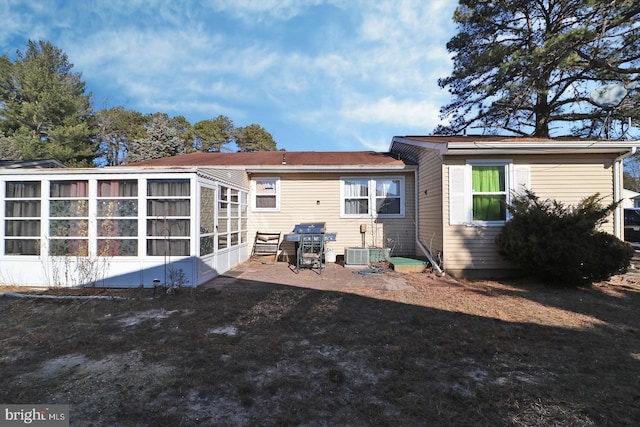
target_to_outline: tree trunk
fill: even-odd
[[[549,131],[549,127],[550,109],[548,104],[547,95],[545,90],[538,90],[537,95],[536,104],[534,108],[535,120],[535,128],[533,136],[541,138],[549,138],[550,135]]]

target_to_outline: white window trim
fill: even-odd
[[[144,188],[139,188],[139,193],[144,195],[142,199],[143,207],[143,216],[139,216],[143,219],[145,225],[144,230],[144,235],[142,235],[139,228],[139,239],[142,239],[143,246],[139,248],[139,254],[141,250],[145,258],[156,258],[166,256],[161,254],[155,255],[148,254],[147,244],[151,241],[163,241],[166,237],[158,234],[150,235],[147,225],[149,220],[158,220],[162,219],[175,220],[189,220],[188,236],[172,236],[170,240],[189,240],[189,254],[185,255],[171,255],[175,258],[186,257],[192,256],[194,249],[194,238],[199,238],[194,236],[194,223],[196,204],[194,200],[199,194],[194,195],[195,184],[195,180],[188,176],[177,175],[175,176],[164,176],[150,177],[144,180]],[[155,181],[175,181],[180,180],[189,181],[189,195],[171,196],[150,196],[148,187],[149,183]],[[151,215],[148,209],[150,200],[189,201],[189,215]],[[141,185],[142,181],[141,179],[138,185]]]
[[[54,255],[54,256],[87,258],[92,255],[93,245],[97,245],[95,235],[92,236],[93,221],[92,220],[94,216],[93,211],[94,208],[91,203],[92,187],[96,186],[95,180],[84,177],[60,177],[48,181],[47,195],[48,215],[46,227],[47,251],[48,255],[52,251],[51,247],[51,243],[55,241],[64,241],[69,242],[74,241],[79,242],[86,241],[87,251],[87,255],[66,254]],[[52,236],[50,227],[52,222],[65,220],[72,221],[86,221],[86,236]],[[51,216],[51,204],[56,201],[85,201],[87,208],[87,212],[85,216]],[[87,194],[84,196],[52,196],[51,193],[53,184],[62,182],[66,183],[79,182],[86,182],[87,188]],[[93,198],[95,201],[95,194]]]
[[[530,166],[514,164],[512,159],[502,160],[468,160],[465,165],[453,165],[449,167],[449,224],[479,227],[489,227],[502,226],[512,218],[507,210],[506,220],[496,221],[474,221],[472,209],[472,166],[505,166],[506,203],[510,205],[514,197],[530,187]]]
[[[200,258],[210,258],[215,254],[216,250],[217,236],[216,230],[218,197],[218,188],[213,184],[206,184],[202,182],[197,182],[197,193],[196,220],[196,228],[198,232],[198,238],[194,239],[196,243],[196,252]],[[213,190],[213,217],[214,223],[213,230],[208,233],[202,233],[201,229],[202,213],[201,209],[202,205],[202,193],[203,189]],[[201,239],[204,237],[211,237],[213,240],[213,247],[211,253],[201,254]]]
[[[115,257],[120,260],[121,259],[133,258],[140,255],[140,212],[142,208],[140,205],[140,180],[133,176],[121,178],[117,177],[96,177],[93,181],[89,188],[90,199],[94,201],[90,205],[90,211],[95,207],[95,216],[93,214],[90,222],[95,221],[95,237],[90,239],[90,253],[102,258]],[[100,220],[106,219],[111,217],[103,215],[98,215],[98,205],[101,200],[138,200],[137,212],[137,216],[118,216],[112,218],[121,219],[134,220],[138,222],[138,234],[135,236],[121,236],[115,237],[99,236],[99,225]],[[103,240],[112,240],[119,239],[137,241],[137,253],[133,255],[111,255],[105,256],[99,254],[98,245],[98,241]],[[137,186],[137,194],[132,196],[98,196],[100,182],[105,181],[135,181]],[[93,230],[94,226],[90,224],[90,229]]]
[[[280,177],[261,177],[259,178],[253,178],[251,181],[252,206],[251,204],[252,211],[259,212],[280,212],[281,190]],[[257,182],[271,180],[275,181],[276,191],[275,197],[276,199],[276,204],[275,208],[257,208]]]
[[[340,178],[340,218],[405,218],[405,213],[406,196],[405,187],[405,178],[402,176],[344,176]],[[376,184],[377,180],[399,180],[400,184],[400,214],[377,214],[376,209]],[[368,182],[369,193],[368,197],[369,203],[369,212],[366,214],[346,214],[345,203],[345,180],[367,180]]]
[[[28,258],[38,258],[44,255],[44,250],[41,243],[45,241],[44,227],[46,226],[48,231],[48,200],[45,207],[45,197],[43,188],[46,183],[48,192],[48,182],[43,179],[21,179],[17,176],[13,176],[0,182],[0,210],[2,217],[0,223],[0,255],[10,257],[16,257],[21,259]],[[40,234],[37,236],[6,236],[5,222],[8,220],[30,220],[28,219],[40,220]],[[40,216],[28,217],[15,217],[6,215],[6,201],[23,201],[25,200],[40,200]],[[11,198],[6,198],[6,186],[8,182],[40,182],[40,195],[37,197]],[[41,245],[40,255],[6,254],[5,249],[6,240],[39,240]],[[47,216],[45,219],[45,213]]]

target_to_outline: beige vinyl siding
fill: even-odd
[[[493,160],[513,159],[514,164],[530,165],[530,180],[531,190],[542,199],[555,199],[567,205],[575,205],[588,196],[598,192],[604,198],[603,205],[613,201],[613,158],[602,155],[553,155],[531,156],[503,156],[489,157]],[[494,240],[502,227],[477,227],[461,225],[449,226],[449,184],[448,167],[445,167],[443,172],[444,206],[444,218],[443,222],[445,246],[444,251],[444,268],[452,274],[458,274],[467,270],[482,269],[503,269],[509,267],[502,259],[495,249]],[[447,165],[463,165],[467,159],[460,158],[447,159]],[[607,232],[613,232],[613,222],[609,221],[603,228]]]
[[[609,161],[603,164],[603,159],[591,158],[578,159],[574,158],[565,158],[565,163],[561,165],[554,165],[548,162],[532,165],[532,186],[536,194],[542,199],[557,199],[568,205],[575,205],[585,198],[598,192],[603,199],[601,204],[606,205],[614,202],[613,173],[613,161]],[[603,225],[603,230],[613,234],[613,220]]]
[[[443,251],[443,238],[442,227],[443,219],[442,172],[443,168],[441,156],[434,152],[425,150],[421,153],[420,160],[420,167],[418,175],[418,199],[420,216],[419,221],[419,240],[434,256]]]
[[[290,233],[297,223],[325,222],[327,232],[337,233],[337,241],[327,244],[339,255],[343,255],[345,247],[360,247],[362,243],[360,224],[366,224],[365,244],[368,246],[376,244],[391,247],[396,255],[415,255],[414,247],[415,233],[415,200],[414,173],[412,172],[347,174],[327,173],[282,174],[278,176],[271,174],[252,174],[251,179],[260,178],[275,177],[279,178],[280,192],[280,210],[276,212],[249,211],[249,232],[251,244],[256,231]],[[383,177],[404,177],[405,187],[405,217],[372,219],[360,218],[340,218],[340,180],[342,176]],[[285,242],[281,246],[283,259],[294,254],[294,244]]]
[[[565,156],[561,157],[548,158],[532,163],[536,159],[524,158],[520,161],[531,163],[532,189],[540,199],[553,199],[558,200],[565,204],[574,206],[587,197],[598,192],[603,199],[601,204],[606,205],[614,202],[613,173],[613,159],[604,159],[598,156]],[[612,217],[608,222],[603,225],[602,229],[610,233],[614,232]]]
[[[221,168],[207,167],[201,167],[200,169],[210,175],[210,177],[204,176],[214,180],[218,180],[226,184],[240,187],[244,189],[249,189],[249,179],[247,173],[244,169]]]

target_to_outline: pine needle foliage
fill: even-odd
[[[500,254],[528,275],[560,286],[580,286],[607,279],[614,275],[626,272],[633,254],[631,245],[600,229],[616,207],[618,202],[602,207],[602,199],[598,193],[585,198],[577,206],[567,206],[556,200],[542,200],[531,191],[527,191],[515,198],[508,207],[511,217],[495,240]]]
[[[447,43],[447,50],[452,54],[453,70],[450,76],[439,80],[439,85],[453,96],[452,101],[441,109],[442,118],[446,123],[436,128],[435,133],[455,134],[479,128],[486,134],[509,134],[544,138],[566,136],[593,138],[603,134],[611,138],[621,138],[621,125],[630,118],[636,122],[640,117],[638,74],[640,70],[640,2],[636,0],[479,0],[459,0],[453,19],[459,32]],[[590,91],[603,84],[622,84],[630,91],[616,109],[604,108],[591,100]],[[609,124],[617,122],[615,130]]]

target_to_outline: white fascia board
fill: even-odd
[[[636,148],[640,147],[640,141],[565,141],[543,142],[459,142],[448,144],[446,149],[443,154],[448,155],[474,155],[487,153],[494,154],[555,154],[578,153],[590,153],[594,154],[599,153],[622,154],[630,151]]]
[[[83,175],[87,176],[94,175],[106,175],[145,174],[174,173],[193,173],[199,170],[195,167],[176,167],[172,168],[168,167],[107,167],[103,168],[87,168],[35,169],[0,169],[0,175],[54,175],[58,176],[63,175]]]

